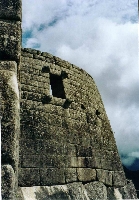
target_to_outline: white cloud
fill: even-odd
[[[137,0],[104,0],[100,1],[96,0],[45,0],[35,1],[34,5],[31,0],[27,1],[23,0],[23,33],[28,30],[32,32],[31,37],[26,39],[26,46],[29,47],[40,46],[39,50],[49,52],[78,66],[86,70],[95,80],[103,99],[105,107],[113,129],[114,130],[119,152],[128,156],[122,160],[129,166],[134,160],[133,155],[138,158],[138,156],[133,152],[138,152],[139,148],[139,127],[138,123],[139,115],[139,95],[138,91],[139,85],[138,54],[138,46],[137,23],[135,23],[137,19]]]
[[[129,167],[137,160],[135,159],[139,159],[139,151],[133,152],[135,151],[132,152],[128,154],[126,154],[125,158],[123,155],[122,161],[125,166]],[[135,168],[137,171],[137,166]]]
[[[136,158],[139,158],[139,151],[137,152],[133,152],[128,155]]]
[[[30,47],[35,48],[36,46],[40,46],[40,43],[37,38],[30,38],[28,41],[27,46],[32,46]]]
[[[136,16],[136,21],[137,19],[137,7],[138,3],[137,0],[112,0],[114,1],[108,0],[100,0],[102,1],[94,0],[50,0],[52,1],[46,0],[23,0],[23,24],[24,30],[29,29],[35,25],[38,26],[41,24],[45,23],[47,25],[55,18],[63,18],[61,19],[71,16],[80,16],[91,15],[93,20],[98,17],[102,17],[109,18],[117,22],[121,22],[134,19]]]
[[[40,26],[40,25],[45,23],[47,25],[54,19],[52,18],[59,16],[60,10],[63,10],[65,10],[64,9],[66,2],[65,0],[50,0],[52,1],[46,0],[24,0],[22,1],[23,7],[23,21],[22,26],[24,31],[28,30],[29,29],[35,28]],[[59,10],[59,8],[60,8],[62,9]]]
[[[133,163],[135,159],[136,158],[132,157],[128,156],[128,157],[122,159],[123,164],[128,167],[130,167]]]

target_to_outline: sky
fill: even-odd
[[[139,86],[138,50],[138,4],[137,0],[56,0],[22,0],[23,7],[22,32],[23,30],[22,43],[23,47],[38,49],[44,52],[48,52],[70,62],[87,71],[92,76],[95,81],[103,100],[107,114],[111,124],[120,156],[124,165],[135,170],[139,168]]]

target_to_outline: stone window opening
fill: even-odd
[[[62,80],[62,76],[60,76],[53,74],[50,73],[50,94],[54,97],[65,99],[66,99],[64,88],[63,82]]]

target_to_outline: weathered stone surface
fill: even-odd
[[[107,189],[106,187],[103,183],[96,181],[95,182],[89,183],[85,185],[85,188],[87,192],[89,199],[90,200],[95,200],[93,199],[98,200],[107,200]]]
[[[84,182],[89,182],[95,180],[96,180],[96,170],[95,169],[87,168],[78,168],[77,170],[78,180]]]
[[[3,200],[15,200],[15,174],[13,169],[11,165],[2,165],[1,171],[2,179],[1,191],[2,197]]]
[[[40,169],[40,178],[41,180],[40,185],[49,185],[64,184],[65,182],[65,178],[64,171],[61,167],[61,169],[55,168],[42,168],[44,169]]]
[[[12,71],[8,70],[5,69],[7,68],[13,70],[15,70],[16,67],[15,62],[1,62],[0,65],[2,67],[4,67],[4,70],[0,70],[0,86],[1,96],[3,103],[2,125],[1,128],[2,128],[1,139],[2,145],[1,149],[2,157],[2,163],[5,164],[9,164],[17,171],[18,162],[19,158],[18,151],[19,146],[18,145],[19,131],[20,133],[19,126],[20,128],[19,113],[19,92],[17,78],[16,73]]]
[[[7,184],[3,187],[3,191],[4,197],[1,199],[8,200],[13,200],[17,199],[15,194],[18,186],[18,175],[19,153],[19,144],[20,122],[20,117],[19,113],[20,109],[19,81],[18,83],[19,77],[19,67],[21,51],[21,13],[22,9],[21,4],[21,0],[0,0],[0,98],[0,102],[2,109],[0,109],[0,113],[2,117],[1,134],[1,141],[2,145],[1,150],[1,154],[2,165],[7,166],[7,168],[4,168],[5,172],[4,179],[5,184]]]
[[[25,188],[21,188],[23,194],[24,200],[28,200],[29,198],[33,200],[40,200],[44,199],[55,200],[74,200],[78,199],[83,200],[88,200],[88,198],[86,194],[84,194],[85,189],[81,183],[70,183],[72,184],[64,185],[55,186],[47,187],[49,186],[39,187]]]
[[[14,60],[19,62],[20,58],[21,46],[21,24],[20,22],[10,21],[4,21],[0,20],[0,60]]]
[[[13,71],[13,72],[17,73],[17,66],[16,62],[12,61],[0,61],[0,70],[4,70]],[[1,81],[2,81],[2,80],[1,79]],[[1,82],[1,84],[2,84],[2,83]]]
[[[97,171],[97,179],[101,182],[109,186],[112,186],[113,185],[112,180],[112,178],[113,172],[111,171],[100,169],[95,170]]]
[[[128,199],[137,199],[137,197],[135,193],[134,187],[132,184],[129,186],[127,185],[126,187],[118,188],[109,187],[107,190],[107,188],[103,183],[96,181],[95,182],[91,182],[84,185],[80,182],[72,183],[64,185],[46,186],[41,187],[37,186],[31,187],[21,187],[21,190],[23,195],[23,199],[26,200],[30,200],[28,199],[35,200],[41,200],[45,199],[54,200],[101,200],[109,200]],[[129,187],[130,187],[130,190],[126,190],[128,186]]]
[[[112,200],[123,199],[137,199],[137,196],[134,185],[133,185],[132,181],[128,182],[124,187],[118,187],[120,188],[116,187],[110,187],[107,189],[108,193],[108,200]]]
[[[128,181],[127,185],[126,185],[122,188],[119,189],[119,190],[121,193],[123,197],[123,199],[137,199],[137,196],[135,188],[133,183],[131,182],[133,181]]]
[[[73,200],[76,199],[84,200],[88,200],[88,194],[87,194],[85,189],[82,183],[80,182],[75,183],[67,184],[68,192],[68,193],[70,197],[69,199]]]
[[[113,187],[109,187],[108,186],[107,191],[108,200],[116,200],[117,199],[114,192],[115,192]],[[121,196],[117,198],[121,199],[120,198],[122,199],[122,197],[119,191],[118,192],[118,196]]]
[[[25,187],[33,186],[38,185],[36,186],[40,185],[40,172],[39,168],[19,168],[19,177],[18,175],[19,182],[19,186],[24,186],[22,187],[27,186]]]
[[[126,178],[124,172],[125,171],[115,171],[113,174],[113,184],[116,188],[117,187],[125,186],[127,181],[126,182]]]
[[[66,183],[75,182],[77,182],[77,172],[76,168],[66,168],[65,171],[65,177]]]
[[[10,19],[17,20],[21,20],[21,0],[0,0],[0,18],[2,19],[6,19],[10,20],[8,19],[12,20]]]
[[[106,200],[107,198],[107,191],[105,186],[101,183],[89,183],[85,185],[84,185],[81,183],[71,183],[71,184],[55,186],[48,187],[48,186],[41,187],[21,188],[24,198],[24,200],[28,200],[29,198],[32,200],[40,200],[44,199],[55,200],[97,200],[97,199],[101,200]]]

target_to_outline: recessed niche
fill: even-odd
[[[43,95],[41,99],[42,103],[45,104],[50,103],[50,102],[52,99],[52,97],[48,95]]]
[[[68,73],[64,71],[61,72],[62,79],[68,78]]]
[[[84,111],[86,109],[84,105],[82,104],[81,103],[81,107]]]
[[[99,110],[96,110],[96,114],[97,116],[101,114],[100,113]]]
[[[49,66],[43,66],[42,69],[42,73],[49,73],[50,71],[50,70]]]
[[[51,88],[50,86],[51,90],[51,94],[55,97],[65,99],[66,98],[63,84],[62,77],[63,76],[60,76],[53,74],[50,73],[50,82]]]

